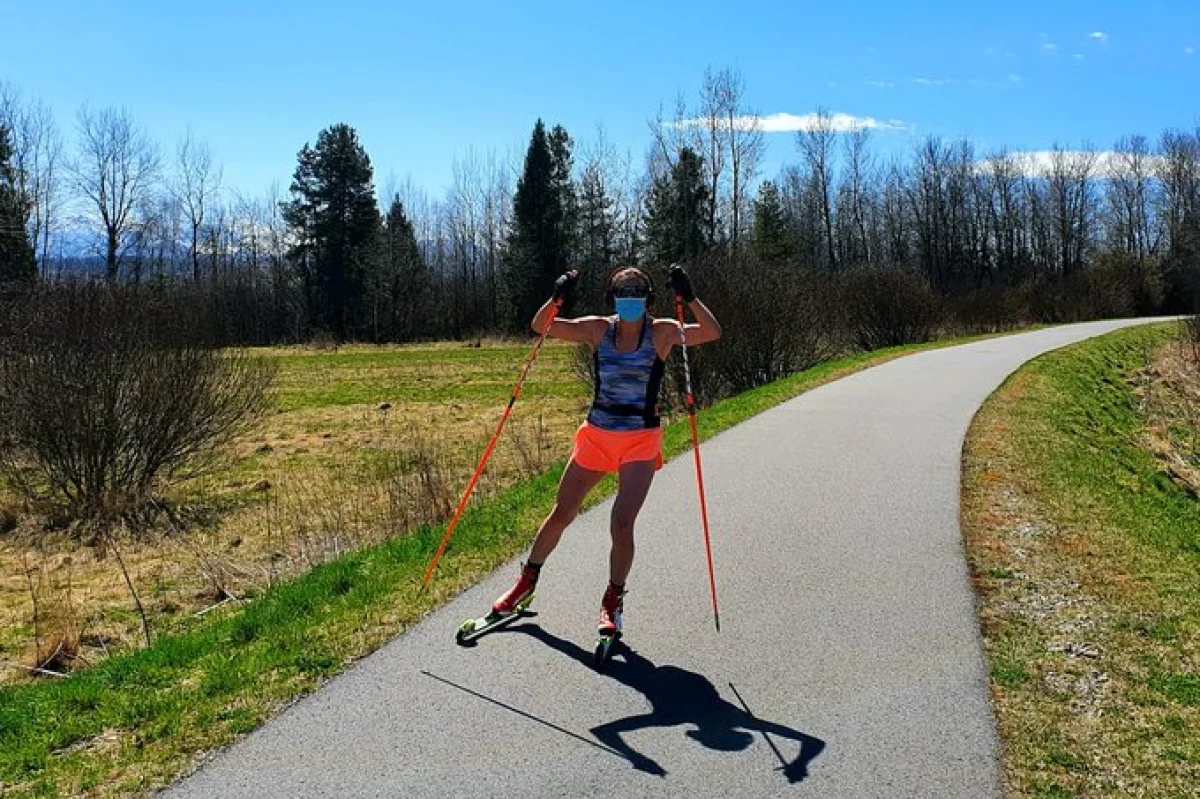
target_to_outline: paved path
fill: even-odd
[[[1095,323],[1056,328],[910,356],[821,387],[719,436],[703,446],[723,630],[713,631],[691,456],[678,458],[661,471],[639,522],[639,551],[626,604],[626,629],[632,650],[601,675],[589,666],[595,614],[606,582],[607,502],[578,518],[545,570],[533,608],[541,613],[464,650],[452,638],[460,619],[481,612],[514,578],[517,565],[505,568],[222,755],[169,793],[173,797],[427,796],[982,797],[999,796],[996,734],[958,522],[961,443],[980,403],[1020,364],[1043,352],[1129,323]]]

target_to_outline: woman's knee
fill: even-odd
[[[568,525],[575,519],[579,511],[579,507],[559,502],[554,507],[551,512],[549,519],[552,523],[564,527]]]
[[[636,517],[632,516],[616,515],[615,513],[611,520],[611,532],[614,539],[618,539],[632,544],[634,532]]]

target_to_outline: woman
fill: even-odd
[[[617,472],[620,486],[611,512],[610,582],[602,598],[598,634],[613,636],[620,631],[626,580],[634,559],[634,525],[655,474],[662,465],[662,436],[657,409],[657,398],[667,356],[680,339],[680,325],[676,320],[651,318],[646,310],[654,295],[651,279],[640,269],[629,267],[616,270],[609,280],[605,299],[612,316],[588,316],[575,319],[554,319],[548,334],[559,339],[593,345],[595,392],[589,415],[576,433],[572,455],[559,486],[555,506],[540,526],[534,545],[515,585],[492,604],[494,613],[506,615],[529,606],[543,563],[556,547],[565,528],[574,520],[588,492],[608,473]],[[696,299],[686,272],[673,266],[668,284],[688,305],[697,322],[684,327],[688,347],[718,340],[721,328],[707,307]],[[534,331],[541,333],[555,312],[557,301],[566,299],[579,277],[576,270],[559,277],[553,297],[543,305],[530,323]]]

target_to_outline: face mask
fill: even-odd
[[[628,322],[634,322],[639,320],[645,315],[646,298],[625,298],[619,297],[615,299],[615,309],[621,321]]]

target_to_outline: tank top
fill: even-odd
[[[656,428],[660,425],[657,402],[665,365],[659,357],[650,333],[651,321],[649,317],[644,318],[638,346],[630,353],[618,351],[616,344],[616,317],[610,319],[608,329],[594,352],[593,367],[595,391],[592,405],[587,418],[588,422],[603,429],[615,431],[628,431]]]

